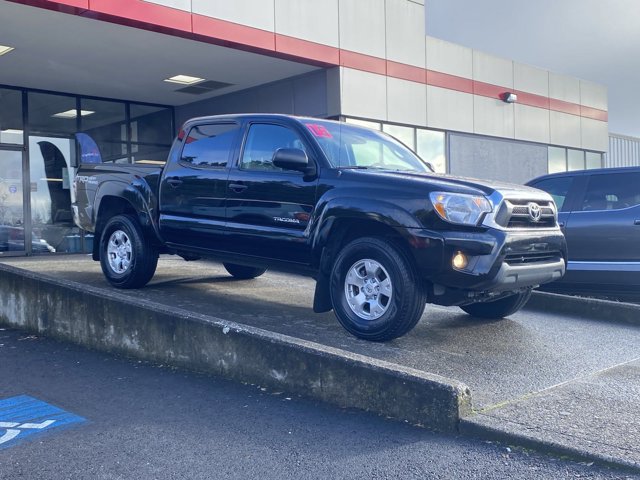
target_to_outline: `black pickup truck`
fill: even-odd
[[[74,223],[96,235],[92,259],[100,261],[106,279],[117,288],[141,288],[153,277],[160,253],[176,254],[189,261],[203,258],[221,260],[227,271],[238,279],[256,278],[271,268],[308,275],[316,278],[314,312],[333,311],[344,328],[361,339],[385,341],[407,334],[421,318],[426,303],[457,306],[475,317],[502,318],[523,307],[535,286],[563,277],[567,255],[565,240],[558,227],[556,205],[547,193],[528,187],[486,182],[437,174],[408,148],[384,133],[339,122],[282,115],[229,115],[198,118],[188,121],[179,132],[164,166],[103,163],[81,165],[75,179]]]

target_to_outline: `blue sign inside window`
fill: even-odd
[[[29,396],[23,395],[0,400],[0,449],[7,448],[23,441],[45,433],[58,432],[86,421],[85,419]]]

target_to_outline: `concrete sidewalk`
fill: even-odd
[[[136,334],[116,336],[125,348],[113,348],[134,355],[149,323],[137,323],[126,304],[145,309],[147,317],[158,316],[150,343],[170,354],[168,360],[185,368],[204,369],[245,381],[263,374],[265,382],[281,387],[283,368],[268,368],[272,360],[291,366],[290,387],[302,394],[346,406],[362,408],[447,431],[459,425],[462,432],[504,441],[640,469],[638,430],[638,349],[640,329],[626,321],[632,308],[622,304],[602,305],[604,322],[579,312],[585,306],[574,305],[573,316],[553,314],[554,297],[545,297],[543,310],[526,310],[498,323],[472,319],[458,310],[428,306],[420,324],[409,335],[384,345],[356,340],[343,331],[331,314],[315,315],[310,312],[313,281],[281,274],[268,274],[254,281],[232,281],[216,263],[188,263],[163,256],[157,275],[147,288],[136,291],[118,291],[106,286],[98,264],[83,256],[56,257],[2,260],[22,271],[0,266],[0,291],[5,301],[4,322],[16,325],[7,315],[12,287],[5,272],[37,282],[38,301],[31,301],[29,312],[40,320],[28,326],[43,331],[50,330],[53,316],[72,311],[74,298],[81,302],[75,308],[85,312],[89,303],[99,302],[101,327],[63,324],[63,335],[76,341],[79,329],[85,338],[103,338],[107,327]],[[229,346],[238,341],[238,335],[257,343],[239,356],[248,360],[233,375],[220,361],[234,357]],[[214,370],[174,350],[176,340],[189,342],[217,362]],[[176,321],[188,318],[217,330],[217,335],[198,333],[198,343]],[[47,319],[37,312],[43,310],[43,293],[49,303],[59,288],[72,289],[57,298]],[[474,411],[470,408],[467,384],[472,390]],[[95,341],[90,347],[112,348]],[[338,365],[340,374],[329,373]],[[264,369],[251,366],[263,362]]]

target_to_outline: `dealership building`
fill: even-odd
[[[405,143],[441,172],[521,183],[547,172],[600,167],[608,147],[607,92],[602,85],[548,71],[426,36],[424,0],[91,0],[0,0],[0,256],[89,251],[93,238],[73,225],[71,213],[71,179],[81,157],[79,144],[87,137],[97,145],[103,162],[140,162],[165,159],[179,124],[194,116],[241,112],[271,112],[328,118],[364,125],[387,132]]]

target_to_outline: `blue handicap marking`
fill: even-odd
[[[70,413],[32,397],[23,395],[0,400],[0,450],[15,445],[23,440],[54,431],[60,431],[75,425],[86,422],[84,418]]]

